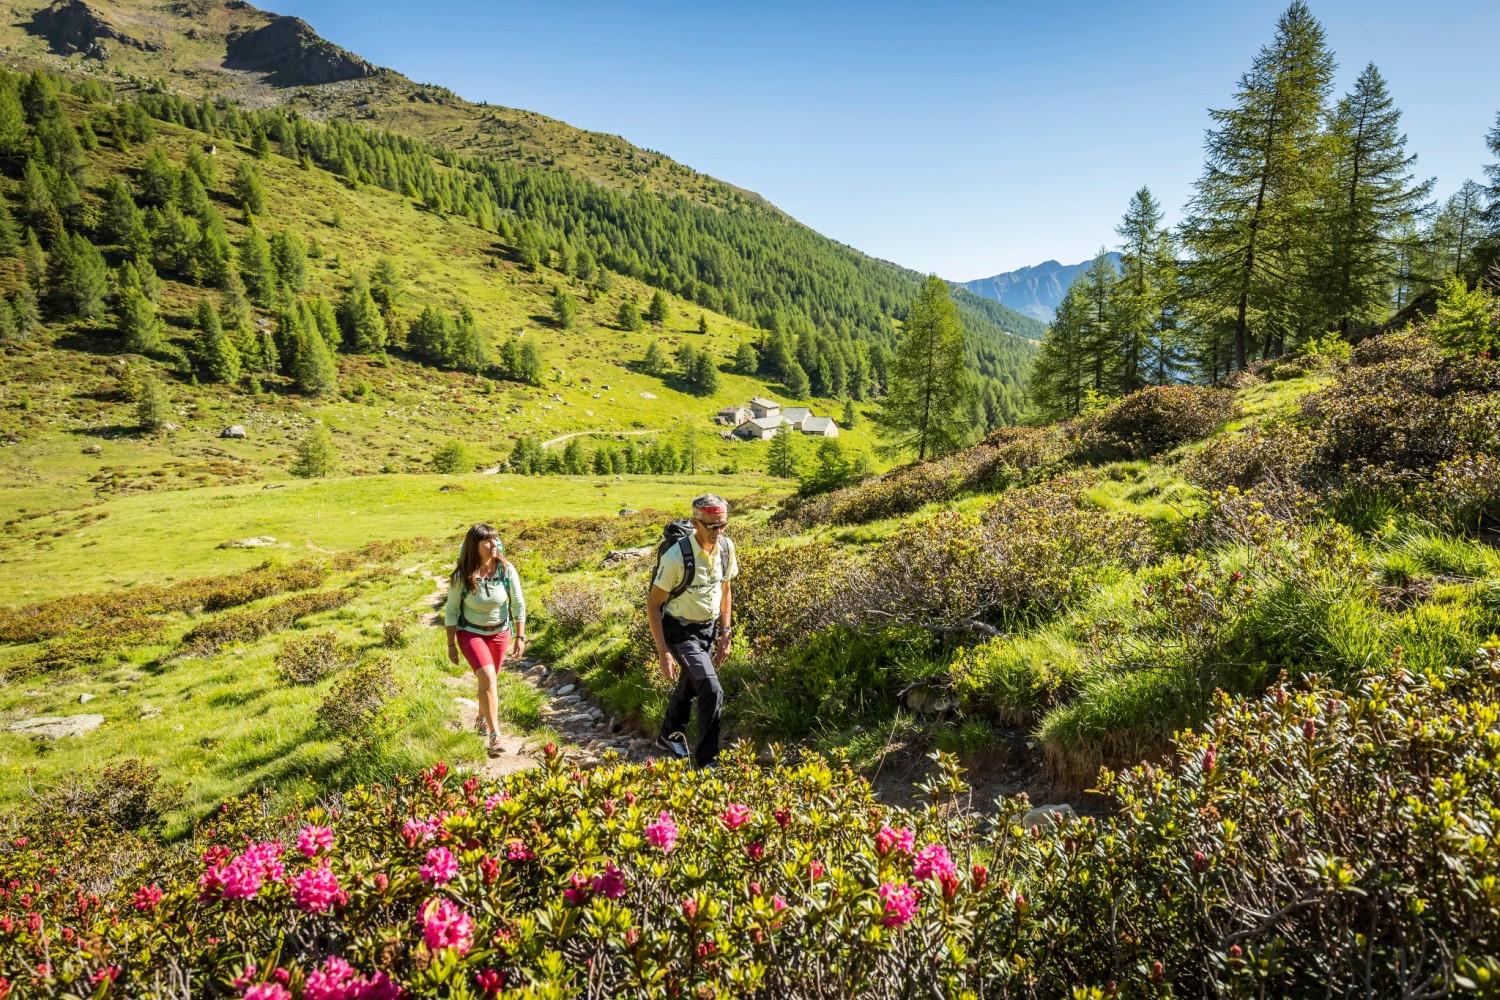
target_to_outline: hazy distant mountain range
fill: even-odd
[[[1056,308],[1077,273],[1088,265],[1089,260],[1065,266],[1054,259],[1044,263],[958,284],[978,296],[994,300],[1016,311],[1049,324],[1054,317]],[[1111,253],[1117,264],[1120,255]]]

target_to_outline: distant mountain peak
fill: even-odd
[[[262,26],[232,33],[228,36],[225,68],[267,73],[269,82],[283,86],[321,84],[376,75],[380,70],[364,59],[324,39],[305,21],[298,17],[287,15],[274,17]]]
[[[962,287],[981,297],[997,301],[1015,311],[1049,324],[1053,320],[1056,308],[1079,271],[1091,262],[1092,258],[1076,264],[1064,265],[1053,259],[989,277],[958,283]],[[1118,253],[1110,256],[1118,262]]]

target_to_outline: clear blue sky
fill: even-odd
[[[420,81],[447,86],[467,98],[533,110],[584,128],[611,133],[763,195],[814,229],[864,252],[956,280],[977,278],[1054,258],[1071,264],[1114,240],[1113,228],[1134,189],[1148,184],[1175,221],[1200,170],[1207,108],[1228,106],[1238,78],[1272,34],[1284,0],[1174,0],[960,3],[616,2],[569,0],[267,0],[261,6],[302,17],[329,40]],[[1498,0],[1311,0],[1339,62],[1338,93],[1372,60],[1388,80],[1422,176],[1435,176],[1443,198],[1490,160],[1483,139],[1500,109],[1500,61],[1489,51],[1500,34]]]

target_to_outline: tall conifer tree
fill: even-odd
[[[1279,20],[1274,40],[1259,52],[1251,69],[1241,77],[1234,107],[1209,112],[1215,124],[1207,138],[1206,165],[1188,209],[1183,235],[1192,258],[1196,321],[1211,337],[1227,330],[1233,369],[1246,368],[1253,352],[1276,353],[1297,330],[1310,218],[1322,156],[1322,122],[1334,64],[1322,27],[1302,0],[1295,0]]]
[[[946,282],[932,274],[923,283],[908,312],[902,337],[894,358],[888,394],[878,416],[879,429],[888,454],[915,453],[919,460],[956,450],[967,443],[973,430],[970,420],[971,383],[965,357],[964,332]]]

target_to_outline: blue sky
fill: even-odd
[[[1238,78],[1272,34],[1283,0],[1105,3],[857,3],[573,2],[566,0],[441,0],[420,5],[398,0],[268,0],[261,6],[305,18],[326,38],[417,80],[447,86],[465,97],[537,111],[583,128],[611,133],[763,195],[814,229],[864,252],[956,280],[968,280],[1055,258],[1071,264],[1114,240],[1113,228],[1134,189],[1148,184],[1175,221],[1199,172],[1208,108],[1229,105]],[[1423,6],[1384,0],[1311,2],[1339,62],[1337,92],[1343,93],[1366,62],[1374,61],[1390,85],[1421,174],[1438,178],[1437,194],[1444,198],[1491,160],[1483,140],[1500,109],[1500,62],[1486,52],[1500,32],[1500,1],[1434,0]]]

